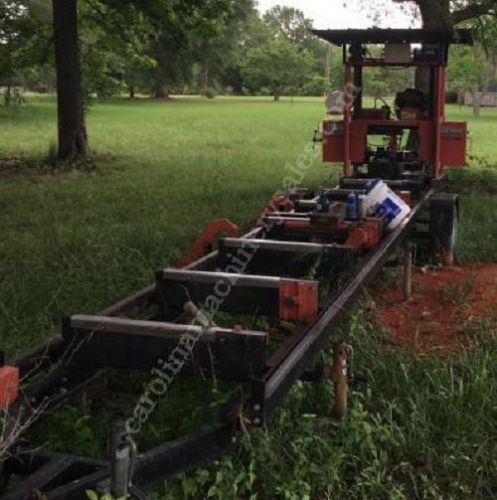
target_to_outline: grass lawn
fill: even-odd
[[[266,201],[278,189],[310,139],[325,110],[320,99],[286,99],[279,103],[263,99],[217,99],[209,101],[191,98],[162,102],[121,100],[92,106],[87,117],[91,146],[99,154],[96,172],[71,171],[57,174],[33,172],[20,175],[0,171],[0,266],[0,343],[10,356],[35,344],[55,331],[61,315],[95,312],[151,281],[155,269],[172,264],[211,217],[227,217],[248,229]],[[331,405],[329,387],[295,387],[269,432],[255,432],[238,453],[210,467],[168,480],[164,488],[156,491],[157,498],[200,498],[208,492],[218,498],[248,498],[254,491],[262,498],[385,498],[493,498],[497,489],[497,400],[495,343],[490,339],[496,330],[492,322],[481,323],[481,347],[450,359],[428,359],[379,346],[380,332],[374,331],[366,314],[359,310],[350,318],[352,338],[357,346],[357,363],[370,379],[369,386],[353,393],[351,417],[342,430],[307,414],[326,413]],[[448,185],[462,194],[460,260],[465,261],[497,261],[497,168],[491,167],[497,155],[497,110],[483,110],[481,118],[473,120],[467,108],[450,107],[449,119],[470,121],[472,171],[451,173]],[[54,102],[49,98],[33,98],[21,109],[0,109],[0,158],[18,156],[39,162],[47,155],[56,134]],[[316,160],[303,183],[312,187],[330,184],[333,170]],[[82,419],[75,437],[92,450],[96,437]],[[69,410],[59,428],[70,436],[75,422],[85,412]]]

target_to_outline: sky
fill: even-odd
[[[335,29],[358,28],[366,28],[371,27],[374,23],[364,10],[359,7],[361,2],[357,0],[258,0],[259,10],[263,12],[277,5],[283,5],[297,8],[303,11],[306,17],[314,20],[314,26],[319,29],[333,28]],[[412,18],[401,11],[399,7],[390,0],[374,0],[380,6],[383,12],[388,12],[388,15],[382,15],[379,24],[382,28],[405,28],[414,27]]]

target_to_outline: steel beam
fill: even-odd
[[[207,461],[218,457],[233,447],[239,442],[236,432],[236,424],[231,422],[220,422],[209,426],[195,433],[165,444],[138,456],[135,469],[134,484],[144,486],[155,482],[166,476],[190,469]]]
[[[245,273],[274,276],[286,276],[294,278],[307,275],[313,269],[316,275],[327,275],[333,270],[341,266],[352,253],[351,249],[345,245],[273,240],[262,240],[252,240],[257,249],[246,268]],[[219,263],[221,268],[226,267],[233,256],[244,252],[245,247],[244,240],[232,238],[228,238],[220,241],[219,254]]]
[[[30,498],[35,490],[42,491],[52,482],[65,472],[73,463],[63,458],[58,458],[60,459],[49,460],[27,478],[23,479],[22,483],[18,487],[2,496],[2,500],[17,500],[26,498]]]
[[[318,286],[318,282],[306,280],[294,280],[277,277],[239,274],[223,272],[188,271],[169,269],[158,272],[156,276],[159,289],[162,297],[165,316],[168,319],[177,317],[186,301],[190,300],[198,306],[210,311],[215,307],[215,312],[220,311],[231,313],[280,317],[280,287],[283,282],[297,283]]]
[[[89,459],[70,454],[46,453],[26,450],[19,453],[14,457],[9,458],[5,463],[5,471],[22,479],[21,483],[5,492],[1,500],[17,500],[31,498],[35,492],[45,492],[67,487],[68,483],[73,485],[78,484],[83,495],[88,486],[92,486],[96,483],[89,484],[79,480],[88,475],[104,477],[108,468],[108,463],[104,461]],[[57,498],[57,496],[47,495],[46,498]],[[84,498],[74,496],[71,498]]]
[[[258,247],[256,252],[265,251],[275,251],[283,254],[288,253],[293,254],[310,254],[319,255],[345,252],[350,254],[350,248],[344,245],[311,243],[273,240],[262,240],[252,240],[252,244]],[[220,247],[224,250],[239,249],[244,247],[244,240],[233,238],[226,238],[220,241]],[[286,257],[283,255],[280,257]]]
[[[219,378],[237,381],[249,381],[262,375],[265,367],[265,354],[268,334],[264,332],[248,331],[239,331],[214,327],[206,330],[199,326],[103,317],[78,315],[64,320],[62,334],[68,345],[74,346],[72,359],[76,362],[88,365],[127,369],[151,369],[160,365],[159,358],[166,361],[173,351],[181,348],[186,354],[187,363],[181,373],[191,374],[214,375]]]

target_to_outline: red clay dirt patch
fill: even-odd
[[[416,269],[413,273],[413,297],[407,302],[403,300],[403,292],[399,288],[380,291],[375,298],[378,319],[386,328],[395,344],[414,348],[423,353],[438,352],[452,353],[462,346],[471,345],[471,331],[484,318],[497,311],[497,264],[476,264],[467,267],[433,268],[426,270]]]

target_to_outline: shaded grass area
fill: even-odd
[[[84,173],[0,175],[0,221],[3,227],[0,242],[0,340],[9,355],[34,345],[55,330],[62,314],[93,313],[150,281],[156,268],[173,264],[204,224],[213,217],[228,217],[247,229],[271,194],[281,187],[282,180],[306,146],[323,111],[321,100],[307,99],[274,103],[262,100],[226,99],[210,101],[183,99],[167,103],[117,101],[96,106],[88,113],[91,144],[98,152],[96,172]],[[351,397],[351,414],[344,426],[336,427],[328,418],[333,394],[328,382],[317,386],[297,385],[275,417],[271,430],[252,433],[237,453],[210,466],[170,479],[153,491],[157,498],[250,498],[438,498],[491,498],[497,489],[496,456],[496,385],[495,324],[486,320],[473,332],[478,347],[453,358],[423,357],[389,347],[367,313],[358,309],[338,335],[349,338],[355,347],[357,368],[367,375],[368,385],[356,388]],[[497,260],[497,171],[491,166],[497,147],[492,138],[497,132],[497,110],[483,110],[482,118],[470,123],[473,153],[487,160],[470,171],[454,171],[448,175],[447,188],[461,193],[461,237],[458,254],[461,262]],[[38,430],[37,440],[60,449],[100,456],[105,453],[106,437],[111,421],[132,404],[146,378],[117,374],[110,389],[129,389],[129,400],[115,407],[88,403],[68,408]],[[21,156],[41,162],[55,136],[55,109],[51,99],[35,99],[27,106],[10,112],[0,108],[0,156]],[[193,427],[218,408],[221,387],[212,383],[195,386],[183,381],[175,385],[141,438],[144,447]],[[330,183],[330,168],[316,161],[303,182],[315,188]],[[450,108],[450,119],[470,119],[468,109]]]
[[[215,498],[248,498],[256,492],[256,498],[362,498],[387,499],[493,498],[497,484],[496,465],[496,388],[493,381],[496,375],[495,356],[489,354],[495,347],[495,325],[484,323],[473,333],[482,339],[476,349],[449,359],[435,356],[427,358],[386,346],[381,336],[363,311],[356,311],[348,326],[341,331],[356,347],[356,365],[367,375],[368,385],[354,389],[350,396],[350,414],[343,425],[335,425],[328,417],[331,411],[332,387],[328,382],[312,387],[298,383],[292,390],[283,408],[277,412],[269,431],[256,431],[246,438],[241,451],[206,468],[166,481],[162,489],[155,494],[157,498],[197,498],[207,494]]]
[[[485,262],[497,262],[497,231],[495,230],[497,217],[497,168],[488,166],[467,170],[450,172],[448,176],[446,191],[460,193],[460,228],[458,248],[458,259],[462,264],[476,261]]]
[[[90,108],[88,121],[92,146],[103,158],[97,161],[97,173],[70,172],[59,175],[29,175],[0,177],[0,221],[2,229],[0,252],[3,279],[0,284],[1,337],[6,350],[11,353],[24,349],[35,341],[47,336],[61,315],[76,312],[94,312],[148,282],[156,269],[173,263],[210,218],[224,216],[247,229],[273,191],[281,188],[283,179],[304,149],[323,110],[320,100],[310,99],[274,103],[260,100],[218,100],[210,101],[179,99],[169,103],[117,101]],[[474,172],[454,172],[451,187],[464,191],[460,260],[495,260],[497,236],[491,227],[496,208],[494,197],[496,182],[489,182],[488,173],[495,179],[497,170],[487,169]],[[2,131],[0,155],[43,158],[55,136],[55,108],[51,99],[43,98],[19,109],[7,110],[0,108]],[[496,110],[484,110],[482,118],[470,125],[476,148],[491,160],[490,139],[497,120]],[[316,187],[329,183],[330,169],[318,161],[307,173],[304,183]],[[453,119],[469,119],[469,111],[452,108]]]
[[[207,222],[215,217],[228,217],[245,229],[249,227],[271,195],[280,188],[290,166],[304,151],[321,111],[314,103],[298,105],[287,102],[276,108],[269,102],[209,102],[188,101],[167,103],[111,103],[92,108],[89,114],[89,128],[93,147],[101,154],[112,152],[117,156],[99,161],[97,174],[70,173],[54,176],[5,177],[0,184],[0,220],[2,231],[0,250],[3,280],[0,289],[3,320],[0,330],[3,345],[11,354],[47,336],[60,315],[77,312],[94,312],[150,281],[156,268],[173,264]],[[53,135],[53,106],[43,100],[38,104],[14,111],[12,121],[2,116],[9,125],[2,137],[2,150],[11,155],[42,156]],[[314,187],[327,182],[329,170],[317,162],[305,180]]]

